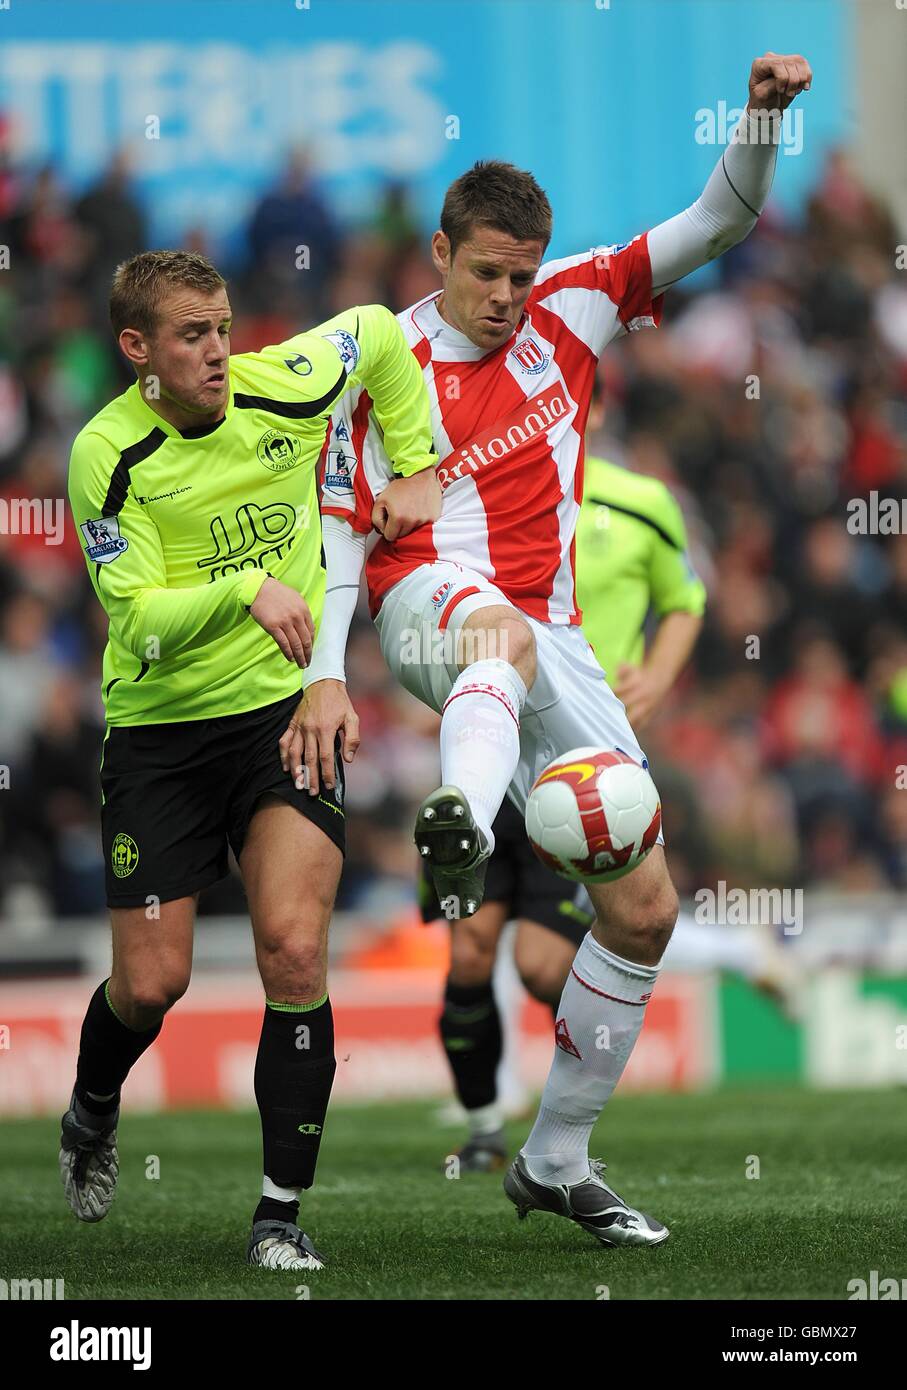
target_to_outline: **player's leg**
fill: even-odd
[[[473,817],[490,845],[494,843],[492,826],[516,769],[519,753],[519,713],[535,678],[535,639],[527,622],[510,604],[491,604],[471,611],[463,620],[457,632],[456,656],[459,673],[443,706],[440,738],[442,783],[459,787],[466,794]]]
[[[619,1081],[640,1032],[647,1002],[653,992],[661,958],[677,916],[678,900],[668,874],[662,847],[658,844],[633,872],[611,884],[589,886],[598,919],[576,953],[558,1008],[554,1057],[533,1128],[504,1184],[521,1215],[534,1207],[570,1217],[607,1244],[655,1244],[668,1237],[665,1227],[629,1207],[601,1179],[600,1165],[590,1163],[587,1144],[594,1124]],[[580,631],[540,635],[540,677],[543,663],[555,697],[542,712],[537,728],[527,728],[516,793],[523,799],[536,775],[551,758],[583,744],[617,748],[640,760],[644,758],[619,701],[611,692]]]
[[[532,1173],[539,1181],[572,1184],[588,1175],[588,1140],[595,1122],[619,1081],[637,1039],[658,974],[658,966],[677,914],[677,898],[667,871],[663,848],[657,844],[638,868],[615,883],[588,886],[598,916],[575,956],[558,1007],[555,1056],[535,1125],[522,1151]]]
[[[188,723],[109,728],[105,741],[101,769],[101,823],[107,900],[112,916],[113,965],[110,979],[99,985],[90,1002],[82,1029],[76,1082],[70,1109],[63,1118],[60,1154],[61,1175],[71,1210],[82,1220],[96,1221],[105,1216],[113,1199],[116,1170],[115,1138],[120,1089],[132,1065],[157,1037],[164,1014],[185,990],[191,969],[193,924],[198,893],[227,871],[227,854],[223,822],[208,768],[204,724]]]
[[[476,914],[468,918],[450,920],[450,963],[438,1031],[450,1065],[456,1095],[465,1114],[470,1134],[465,1145],[456,1152],[458,1171],[487,1171],[504,1166],[505,1148],[502,1111],[498,1102],[497,1075],[503,1051],[503,1032],[493,977],[501,933],[510,913],[514,882],[514,829],[525,838],[522,817],[506,799],[493,825],[496,847],[487,864],[486,900]],[[431,876],[423,861],[420,884],[420,899],[423,921],[436,921],[440,909]]]
[[[508,798],[508,804],[519,821],[520,834],[517,851],[513,900],[517,924],[514,946],[515,963],[523,985],[531,996],[551,1008],[556,1022],[559,1001],[577,951],[596,916],[584,890],[578,885],[572,886],[542,863],[535,854],[526,835],[524,820]]]
[[[441,739],[442,786],[423,801],[416,820],[416,842],[433,875],[440,899],[447,899],[453,915],[468,916],[478,908],[483,897],[485,863],[494,843],[492,825],[519,760],[519,715],[535,676],[535,640],[529,623],[485,577],[449,563],[421,566],[387,594],[377,620],[383,653],[391,669],[404,686],[442,714]],[[422,640],[412,643],[412,635],[430,634],[431,651]]]
[[[316,824],[275,795],[264,796],[252,818],[239,860],[252,920],[257,962],[266,1000],[255,1070],[255,1094],[261,1118],[264,1174],[261,1198],[252,1218],[256,1263],[278,1268],[319,1268],[323,1262],[306,1238],[301,1252],[284,1239],[287,1227],[297,1231],[300,1193],[312,1186],[335,1070],[333,1015],[327,989],[327,950],[328,928],[342,866],[342,852]]]
[[[82,1024],[76,1075],[70,1106],[62,1121],[60,1167],[65,1195],[76,1217],[92,1223],[105,1217],[114,1199],[118,1172],[116,1140],[121,1088],[133,1065],[158,1036],[165,1013],[186,991],[191,971],[195,897],[185,897],[159,905],[157,918],[150,921],[145,907],[112,910],[113,963],[110,977],[95,989]]]
[[[472,917],[451,921],[451,958],[438,1028],[454,1081],[455,1091],[466,1114],[469,1131],[467,1143],[457,1153],[460,1171],[488,1171],[505,1166],[503,1117],[497,1095],[497,1071],[502,1055],[502,1028],[492,980],[499,938],[508,917],[508,902],[498,899],[497,890]],[[498,851],[491,859],[492,871]]]
[[[588,1155],[590,1133],[619,1080],[635,1045],[658,974],[657,966],[676,917],[677,899],[665,866],[663,848],[657,844],[634,871],[614,884],[589,886],[599,918],[576,954],[558,1006],[554,1057],[532,1131],[505,1179],[505,1189],[522,1217],[531,1209],[554,1212],[572,1219],[607,1245],[659,1244],[669,1236],[665,1225],[629,1206],[602,1178],[603,1164]]]
[[[555,933],[548,927],[527,918],[521,918],[517,923],[514,957],[519,976],[526,990],[533,998],[546,1005],[556,1014],[559,1002],[576,953],[577,947],[571,939]]]
[[[296,786],[281,767],[279,741],[298,702],[298,694],[233,720],[225,734],[224,758],[233,748],[236,778],[229,802],[229,838],[240,865],[252,919],[257,961],[266,999],[255,1072],[255,1093],[261,1117],[264,1158],[262,1195],[254,1214],[247,1256],[250,1263],[270,1268],[317,1269],[324,1263],[296,1223],[300,1192],[312,1185],[335,1070],[333,1017],[326,985],[327,935],[345,849],[344,763],[335,749],[335,790],[313,796]]]
[[[458,673],[443,704],[440,737],[442,786],[423,801],[417,816],[415,838],[421,854],[426,857],[441,891],[445,883],[452,916],[469,917],[482,902],[487,858],[495,844],[492,823],[502,803],[519,758],[519,715],[535,676],[535,639],[527,623],[510,604],[489,604],[465,615],[456,635],[456,662]]]

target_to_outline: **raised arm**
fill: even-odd
[[[770,52],[753,61],[749,82],[749,101],[732,137],[699,198],[687,209],[648,231],[648,246],[654,295],[742,241],[753,228],[764,207],[774,176],[783,112],[799,92],[809,90],[813,74],[809,64],[801,55],[780,55]]]

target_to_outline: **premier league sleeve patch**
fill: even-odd
[[[352,492],[354,487],[350,469],[355,465],[355,456],[344,451],[342,447],[329,448],[327,455],[324,480],[324,488],[336,491]]]
[[[128,547],[129,541],[119,534],[119,519],[109,517],[85,521],[80,527],[85,540],[85,549],[89,559],[95,563],[108,563],[119,557]]]
[[[334,345],[339,354],[348,375],[355,370],[361,355],[361,349],[355,337],[346,330],[338,330],[323,336]]]

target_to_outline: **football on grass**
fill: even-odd
[[[575,749],[552,762],[537,779],[528,796],[525,818],[527,835],[538,858],[560,875],[574,881],[604,883],[622,877],[640,864],[657,840],[661,825],[661,808],[657,789],[646,767],[620,751],[586,747]]]

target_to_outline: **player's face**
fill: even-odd
[[[193,416],[219,418],[225,409],[229,390],[229,357],[232,313],[225,288],[210,294],[187,287],[174,287],[161,303],[154,332],[146,341],[148,357],[147,372],[157,376],[160,383],[160,395]]]
[[[498,229],[476,226],[451,258],[449,240],[443,232],[436,232],[432,244],[433,260],[442,277],[444,292],[438,306],[443,317],[462,332],[479,348],[492,349],[505,343],[515,330],[535,281],[544,251],[541,241],[518,241]]]

